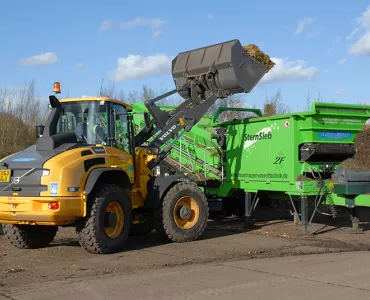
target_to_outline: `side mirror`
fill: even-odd
[[[150,117],[148,112],[144,112],[144,119],[146,128],[149,128],[150,126]]]
[[[36,139],[40,138],[43,134],[44,128],[46,126],[42,125],[38,125],[35,127],[36,135]]]

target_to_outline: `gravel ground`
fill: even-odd
[[[61,228],[56,238],[48,248],[33,250],[23,250],[17,249],[10,245],[4,235],[0,235],[0,289],[4,296],[7,291],[19,292],[43,282],[71,279],[78,280],[110,274],[121,274],[186,265],[204,264],[271,257],[293,256],[305,254],[357,251],[365,251],[370,250],[369,227],[367,223],[362,224],[363,232],[359,234],[353,234],[347,217],[341,217],[336,220],[331,220],[327,217],[319,218],[315,223],[311,224],[309,234],[302,234],[301,228],[293,223],[291,217],[283,214],[278,215],[276,211],[269,210],[256,213],[257,221],[253,230],[243,230],[243,221],[236,219],[220,221],[210,221],[206,232],[202,239],[196,242],[181,244],[171,243],[163,244],[158,241],[155,232],[146,237],[136,237],[130,239],[130,247],[127,251],[111,255],[93,255],[86,252],[79,244],[73,228]],[[259,219],[259,214],[265,217]]]

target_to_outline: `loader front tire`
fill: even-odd
[[[23,249],[35,249],[47,247],[51,243],[55,237],[58,230],[58,226],[52,226],[30,225],[21,225],[3,224],[3,230],[7,238],[11,244],[18,248]]]
[[[165,240],[180,243],[193,241],[199,239],[205,231],[209,214],[208,202],[205,196],[195,183],[189,182],[181,182],[176,184],[168,190],[161,202],[158,212],[156,214],[156,231],[161,238]]]
[[[76,228],[80,244],[87,252],[95,254],[108,254],[117,252],[122,250],[127,246],[127,242],[131,226],[131,202],[125,190],[116,185],[104,184],[93,193],[88,201],[88,210],[87,215]]]

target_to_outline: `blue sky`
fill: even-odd
[[[217,6],[215,1],[134,1],[56,1],[3,1],[0,22],[0,35],[2,39],[0,50],[0,87],[15,89],[34,78],[41,97],[51,94],[54,81],[60,81],[64,96],[94,95],[98,92],[103,77],[107,85],[115,80],[115,86],[128,92],[139,89],[143,83],[158,91],[162,87],[169,89],[174,87],[170,72],[170,59],[180,52],[236,38],[243,44],[256,44],[276,61],[276,67],[246,98],[248,104],[262,107],[266,95],[271,96],[281,89],[284,101],[294,110],[305,108],[305,96],[309,91],[314,95],[321,93],[323,100],[347,103],[370,102],[369,82],[370,56],[370,1],[361,0],[336,2],[332,1],[223,1]]]

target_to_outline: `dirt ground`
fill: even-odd
[[[148,236],[131,238],[130,247],[127,251],[111,255],[91,255],[79,246],[73,228],[61,228],[54,242],[47,248],[35,250],[23,250],[17,249],[10,245],[4,235],[0,235],[0,296],[5,296],[10,292],[26,291],[29,286],[37,286],[37,283],[67,279],[74,281],[81,281],[88,278],[116,274],[132,273],[138,271],[158,269],[183,265],[202,264],[217,262],[283,256],[290,256],[306,254],[351,251],[368,251],[370,247],[370,225],[365,222],[361,225],[363,231],[359,234],[353,234],[348,216],[344,214],[333,220],[325,216],[319,217],[309,228],[309,234],[302,234],[300,226],[293,223],[293,219],[289,214],[278,212],[272,208],[259,210],[255,215],[257,221],[253,230],[244,230],[243,221],[239,219],[234,219],[214,221],[210,220],[207,231],[201,240],[194,242],[182,244],[169,243],[165,244],[159,243],[154,232]]]

